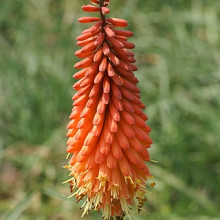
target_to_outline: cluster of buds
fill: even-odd
[[[133,49],[136,46],[127,39],[133,35],[132,31],[117,29],[128,25],[126,20],[115,18],[105,18],[110,11],[108,7],[110,0],[91,0],[93,5],[86,5],[81,8],[86,12],[97,12],[101,15],[97,17],[85,17],[79,18],[79,23],[94,23],[92,27],[83,31],[81,35],[77,38],[77,45],[83,47],[74,54],[78,57],[83,59],[80,62],[76,63],[74,67],[81,70],[74,74],[74,78],[79,80],[72,86],[77,91],[73,97],[74,103],[68,126],[68,133],[67,152],[72,155],[67,168],[71,171],[70,176],[71,191],[75,187],[78,189],[72,194],[78,201],[86,197],[86,201],[83,205],[84,209],[83,215],[88,213],[91,209],[102,210],[102,215],[104,220],[115,219],[129,214],[130,209],[135,205],[140,212],[146,198],[146,191],[145,182],[151,175],[145,162],[150,160],[148,150],[152,142],[149,136],[150,128],[146,123],[147,117],[143,111],[145,106],[140,99],[140,91],[137,86],[138,81],[133,72],[137,70],[134,55],[129,49]]]

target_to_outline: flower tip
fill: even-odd
[[[109,14],[110,13],[110,9],[106,7],[102,7],[101,9],[103,14],[106,15],[104,14]]]
[[[81,7],[83,11],[88,12],[96,12],[100,11],[100,8],[96,6],[90,5],[84,5]]]

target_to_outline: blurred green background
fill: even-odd
[[[160,164],[148,164],[157,184],[152,191],[143,213],[138,216],[135,212],[131,215],[133,220],[147,219],[152,220],[162,219],[177,220],[215,220],[220,219],[220,37],[220,0],[112,0],[110,7],[112,17],[120,17],[129,20],[129,27],[135,34],[131,41],[136,44],[135,51],[139,70],[136,74],[138,78],[143,101],[147,106],[146,111],[152,131],[151,136],[154,142],[150,151],[152,159],[157,160]],[[80,9],[82,4],[88,4],[90,0],[1,0],[0,11],[0,137],[0,219],[9,220],[49,220],[58,220],[79,219],[82,212],[74,200],[65,198],[70,194],[67,184],[62,186],[61,182],[67,179],[69,172],[61,167],[66,164],[66,127],[72,104],[73,65],[77,60],[74,56],[76,37],[87,26],[77,23],[77,19],[84,14]],[[100,219],[100,214],[93,212],[85,220]]]

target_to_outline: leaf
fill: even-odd
[[[4,220],[17,220],[18,218],[29,205],[31,200],[33,197],[35,193],[36,192],[31,192],[23,199],[24,200],[18,203],[18,204],[12,212],[7,215],[9,216],[6,216]]]

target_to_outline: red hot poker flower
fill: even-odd
[[[76,63],[74,67],[81,70],[74,74],[74,78],[79,79],[72,87],[77,91],[73,97],[74,103],[68,126],[68,133],[67,152],[72,155],[67,168],[71,171],[70,176],[72,176],[70,183],[71,191],[76,186],[78,189],[73,195],[79,202],[85,195],[87,199],[84,204],[84,214],[88,213],[91,209],[102,210],[104,220],[114,219],[127,215],[132,206],[136,206],[140,212],[145,200],[146,189],[145,182],[151,175],[144,161],[150,161],[148,151],[152,142],[149,136],[150,128],[145,122],[148,118],[143,112],[144,106],[140,99],[140,91],[137,86],[138,81],[133,72],[137,70],[135,62],[134,54],[127,49],[134,49],[134,44],[126,40],[134,34],[130,31],[117,29],[119,27],[127,27],[127,21],[119,18],[104,18],[110,11],[107,7],[110,1],[104,0],[92,0],[93,5],[86,5],[81,8],[87,12],[99,12],[101,17],[83,17],[78,20],[82,23],[93,23],[92,27],[84,31],[77,39],[77,45],[83,47],[75,53],[77,57],[82,58],[81,62]]]

